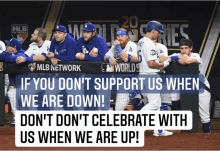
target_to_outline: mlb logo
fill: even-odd
[[[26,24],[12,24],[11,27],[11,35],[12,37],[17,39],[18,40],[22,43],[25,41],[28,36],[28,25]]]
[[[30,63],[28,64],[28,68],[33,72],[35,70],[36,66],[36,62],[32,63]]]
[[[101,65],[102,69],[101,68],[102,72],[114,72],[114,66],[110,65],[110,63],[102,63],[102,67]]]
[[[129,38],[130,38],[132,42],[138,41],[138,30],[136,29],[127,29]]]

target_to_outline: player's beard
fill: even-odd
[[[32,39],[29,41],[34,42],[38,43],[37,37],[36,39]]]
[[[86,41],[85,39],[84,41],[84,37],[83,39],[85,44],[89,44],[90,42],[93,38],[93,36],[92,36]]]
[[[124,40],[126,41],[120,41],[120,46],[123,48],[127,45],[128,41],[129,40]]]

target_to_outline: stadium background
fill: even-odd
[[[25,51],[30,43],[30,38],[35,28],[40,27],[46,28],[48,35],[47,39],[50,40],[53,36],[51,31],[56,25],[60,24],[66,26],[69,32],[74,34],[76,41],[82,34],[82,29],[85,22],[90,21],[95,24],[97,32],[106,39],[109,48],[114,40],[115,32],[120,26],[126,28],[131,35],[133,41],[137,42],[142,36],[147,22],[151,20],[158,20],[163,24],[166,34],[159,38],[159,42],[165,44],[168,48],[168,53],[171,54],[179,51],[178,46],[179,46],[178,41],[182,38],[190,38],[194,43],[194,52],[199,53],[202,58],[204,48],[210,33],[216,15],[220,9],[218,1],[210,1],[192,2],[188,1],[176,2],[153,2],[145,1],[133,2],[131,1],[127,2],[123,1],[119,2],[114,1],[110,2],[93,2],[89,1],[85,2],[63,1],[42,1],[38,2],[34,1],[30,2],[24,1],[16,1],[12,2],[1,2],[0,8],[2,12],[0,15],[1,20],[0,25],[0,37],[3,41],[13,38],[11,37],[17,38],[16,35],[23,32],[23,37],[24,41],[22,46]],[[220,94],[220,87],[217,81],[220,81],[220,73],[218,69],[220,54],[218,53],[219,47],[219,33],[217,33],[217,39],[214,43],[214,47],[207,51],[210,51],[211,57],[203,58],[203,61],[206,60],[207,64],[206,76],[210,82],[211,88],[214,91],[218,94]],[[211,117],[213,118],[220,117],[219,110],[218,111],[219,105],[215,97],[212,97]],[[24,31],[22,26],[28,29]]]
[[[56,25],[60,24],[66,26],[69,32],[74,33],[77,40],[80,35],[80,27],[85,22],[90,21],[96,25],[98,33],[105,38],[109,46],[110,46],[116,30],[114,27],[126,27],[132,34],[135,40],[136,41],[142,37],[141,33],[144,28],[146,23],[151,20],[159,20],[166,28],[166,35],[160,42],[165,44],[168,48],[170,54],[178,52],[178,40],[187,36],[194,42],[194,51],[203,55],[203,51],[210,33],[215,17],[219,10],[219,2],[213,1],[193,1],[195,2],[187,1],[175,2],[171,1],[161,2],[158,1],[154,2],[143,1],[117,2],[102,2],[98,1],[94,2],[54,1],[12,1],[0,1],[0,8],[1,12],[0,16],[1,20],[0,25],[0,37],[2,41],[11,39],[13,37],[17,38],[16,35],[23,32],[23,37],[24,41],[22,46],[25,51],[30,43],[30,38],[35,28],[40,27],[46,28],[49,41],[53,36],[51,31]],[[145,139],[145,146],[142,148],[104,148],[109,150],[136,150],[143,149],[148,150],[169,149],[188,149],[200,149],[204,150],[211,149],[219,149],[219,133],[213,133],[209,135],[181,134],[176,134],[168,138],[159,138],[153,137],[151,131]],[[219,84],[220,74],[218,67],[220,63],[219,61],[220,55],[218,52],[219,48],[219,40],[214,42],[211,54],[211,58],[207,58],[208,62],[208,69],[206,73],[211,86],[211,89],[220,95],[220,88]],[[22,150],[39,149],[59,150],[64,148],[17,148],[14,143],[15,137],[13,127],[3,126],[0,130],[1,134],[0,141],[0,149],[17,149]],[[215,102],[216,98],[212,95],[212,107],[211,118],[220,118],[219,111],[218,102]],[[104,149],[95,147],[93,148],[71,148],[76,150],[85,150],[89,149],[96,150]],[[220,25],[216,27],[217,40],[219,38],[219,32],[217,29]],[[219,125],[214,125],[214,121],[211,126],[216,126],[219,130]],[[213,117],[214,110],[216,115]],[[21,31],[26,28],[28,30]],[[67,150],[70,150],[70,148],[65,148]]]

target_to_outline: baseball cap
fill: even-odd
[[[160,22],[156,21],[152,20],[154,21],[149,21],[146,26],[146,30],[147,32],[152,30],[153,29],[154,29],[162,33],[166,33],[163,31],[163,26]]]
[[[6,44],[12,47],[14,47],[19,51],[20,50],[22,45],[20,41],[14,38],[13,37],[10,41],[6,40],[5,39]]]
[[[90,22],[88,22],[84,24],[84,26],[83,30],[88,31],[95,32],[95,26]]]
[[[57,26],[51,31],[55,32],[57,30],[62,32],[67,33],[67,31],[66,27],[62,25],[59,25]]]

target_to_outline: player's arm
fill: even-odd
[[[170,62],[166,61],[162,63],[160,63],[156,62],[157,58],[157,53],[154,42],[153,44],[149,44],[148,46],[143,45],[145,46],[143,46],[145,50],[146,49],[143,54],[145,55],[145,58],[147,58],[147,62],[149,67],[152,68],[163,68],[168,66],[170,64],[168,63]]]
[[[196,63],[198,61],[194,58],[190,57],[186,55],[179,55],[178,57],[179,61],[178,62],[183,65],[187,65],[192,63]]]
[[[138,62],[138,60],[137,56],[126,53],[123,49],[123,51],[121,51],[119,55],[121,59],[125,62]],[[120,45],[119,44],[119,46],[120,46]]]
[[[4,60],[6,57],[7,56],[7,52],[3,51],[4,52],[0,53],[0,60]]]
[[[125,62],[130,62],[130,61],[134,62],[138,62],[138,60],[137,56],[132,55],[127,53],[123,50],[122,49],[120,45],[120,42],[117,40],[115,40],[114,43],[114,45],[116,49],[119,53],[119,57]],[[133,52],[133,50],[135,48],[131,48]]]
[[[104,58],[105,61],[107,61],[112,65],[116,65],[117,63],[117,59],[111,57],[107,55],[105,55]]]
[[[108,61],[111,65],[116,65],[117,63],[117,59],[114,58],[114,55],[115,49],[114,45],[113,45],[110,50],[106,53],[104,57],[104,61]]]
[[[150,60],[147,62],[149,67],[152,68],[159,68],[164,67],[164,63],[159,63],[154,60]]]

